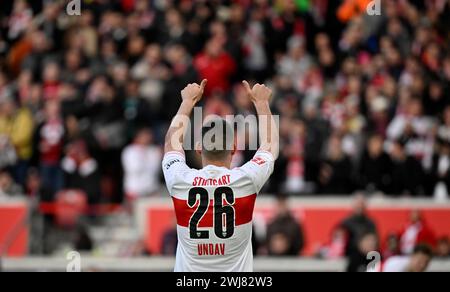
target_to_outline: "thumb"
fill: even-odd
[[[247,93],[250,94],[251,94],[251,90],[250,86],[248,82],[244,80],[244,81],[241,82],[243,83],[245,90],[246,88]]]
[[[206,85],[208,80],[207,79],[203,79],[200,86],[203,91]]]

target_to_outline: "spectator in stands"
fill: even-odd
[[[116,166],[121,164],[120,156],[122,148],[127,142],[125,130],[126,130],[126,124],[123,115],[123,103],[120,94],[122,90],[111,76],[103,75],[98,75],[92,82],[88,89],[85,103],[88,116],[87,121],[88,125],[85,130],[84,139],[88,146],[91,155],[97,162],[102,181],[102,193],[112,201],[121,201],[123,190],[122,184],[123,178],[122,168]]]
[[[45,202],[52,203],[55,198],[55,191],[43,185],[41,176],[38,169],[31,166],[28,170],[25,187],[24,189],[26,195],[34,200],[41,202]]]
[[[59,88],[61,83],[59,79],[61,73],[59,64],[55,61],[50,61],[44,65],[43,76],[43,82],[42,86],[43,90],[43,96],[44,100],[53,100],[58,98],[58,94]]]
[[[224,50],[224,40],[217,37],[208,40],[203,51],[194,58],[194,66],[198,72],[200,79],[208,79],[208,83],[205,89],[205,96],[210,96],[215,91],[225,92],[230,89],[230,79],[236,71],[236,64],[232,57]]]
[[[300,254],[304,244],[303,233],[302,228],[300,224],[290,211],[288,205],[288,198],[284,195],[280,195],[277,199],[277,205],[275,217],[269,222],[267,229],[267,246],[269,255],[276,256],[296,256]]]
[[[179,99],[179,94],[186,84],[193,83],[198,80],[198,73],[194,66],[192,58],[185,47],[180,44],[175,43],[175,44],[168,45],[165,51],[165,56],[170,66],[172,73],[166,84],[166,89],[164,93],[164,106],[162,109],[164,113],[163,118],[169,121],[175,114],[178,109]]]
[[[442,109],[446,107],[450,98],[448,90],[448,85],[446,86],[438,79],[433,79],[430,83],[427,89],[427,92],[424,98],[424,109],[429,117],[430,116],[437,117],[441,113]]]
[[[391,182],[390,193],[398,195],[419,195],[423,193],[424,172],[421,163],[415,158],[407,154],[404,141],[394,141],[391,146],[390,155],[393,163],[392,168],[392,178]]]
[[[155,117],[155,114],[152,110],[148,102],[140,95],[139,90],[139,82],[136,80],[129,80],[125,86],[125,95],[123,108],[124,112],[123,115],[126,121],[126,128],[127,140],[132,140],[140,128],[148,126],[151,124]]]
[[[387,236],[385,245],[383,250],[382,257],[382,258],[386,260],[390,257],[400,255],[400,246],[399,237],[397,234],[393,233]]]
[[[0,167],[1,169],[13,166],[17,161],[17,154],[15,148],[12,144],[8,135],[0,134]]]
[[[436,257],[446,259],[450,258],[450,241],[448,237],[440,237],[437,242],[436,253]]]
[[[360,187],[371,193],[377,192],[388,193],[392,178],[391,177],[391,161],[389,156],[383,151],[383,138],[378,135],[372,135],[368,141],[366,150],[363,155],[360,165],[359,178]]]
[[[66,188],[71,189],[81,190],[85,192],[88,198],[89,205],[95,205],[99,203],[101,198],[100,179],[100,174],[97,161],[91,156],[84,141],[80,140],[67,146],[66,154],[62,160],[62,167],[65,174]]]
[[[14,146],[18,160],[12,168],[12,171],[15,181],[22,185],[24,184],[27,170],[32,153],[32,140],[34,123],[30,112],[27,108],[19,106],[10,93],[4,93],[6,94],[0,97],[0,136],[3,136],[7,138],[10,144]]]
[[[36,168],[31,167],[28,171],[26,180],[25,189],[25,194],[31,198],[40,198],[41,186],[42,186],[41,179],[39,172]]]
[[[399,112],[390,124],[387,130],[387,135],[389,139],[398,141],[401,140],[405,142],[405,154],[420,159],[424,157],[428,147],[432,147],[429,143],[428,135],[431,133],[431,130],[434,125],[433,118],[423,115],[423,108],[422,101],[417,98],[410,98],[408,102],[404,113]]]
[[[320,170],[319,179],[320,192],[323,194],[349,194],[353,188],[351,179],[352,167],[352,163],[347,155],[345,155],[342,148],[342,139],[336,134],[331,136],[328,142],[325,158],[322,162],[322,165]]]
[[[348,260],[348,264],[346,270],[348,272],[366,272],[368,268],[370,261],[367,256],[370,252],[379,250],[378,247],[378,236],[374,233],[368,233],[360,237],[357,243],[357,250],[353,253],[349,255]]]
[[[439,126],[438,127],[438,132],[437,134],[439,138],[443,141],[450,141],[450,106],[448,106],[444,108],[442,115],[442,120]]]
[[[22,195],[22,188],[17,184],[16,184],[11,176],[8,172],[4,170],[0,170],[0,198],[3,196],[15,196]]]
[[[153,135],[150,129],[145,128],[138,131],[134,139],[133,144],[128,145],[123,151],[122,156],[122,163],[124,170],[124,187],[127,198],[131,200],[140,198],[154,194],[160,190],[159,178],[160,174],[160,166],[162,158],[161,149],[153,143]]]
[[[60,112],[60,105],[58,101],[52,100],[48,100],[45,105],[44,114],[44,121],[36,128],[35,135],[35,141],[37,149],[38,159],[40,166],[40,171],[42,178],[43,187],[50,190],[55,193],[62,189],[64,185],[64,179],[62,170],[60,166],[60,161],[63,154],[63,148],[65,132],[63,121]]]
[[[366,201],[365,197],[361,194],[357,194],[354,199],[353,204],[353,210],[351,215],[343,220],[339,225],[346,231],[347,235],[346,255],[351,256],[359,253],[358,245],[362,237],[368,234],[377,234],[377,229],[375,224],[366,213]]]
[[[340,258],[345,256],[345,251],[347,240],[346,230],[340,226],[336,227],[338,228],[333,229],[331,239],[329,243],[319,248],[316,254],[318,257],[326,259],[333,259]]]
[[[90,106],[86,109],[89,111],[90,130],[92,137],[91,141],[86,141],[93,147],[102,150],[102,156],[109,154],[108,151],[117,149],[123,146],[125,142],[124,128],[122,104],[113,85],[112,80],[106,76],[97,76],[93,81],[87,92],[87,102]]]
[[[436,243],[436,238],[434,233],[431,228],[427,224],[419,210],[413,210],[410,214],[409,222],[400,233],[400,250],[402,254],[407,255],[413,252],[415,246],[421,244],[425,244],[431,247],[434,247]]]
[[[277,71],[281,76],[285,76],[291,79],[292,84],[295,89],[301,93],[303,84],[306,83],[306,77],[308,72],[313,65],[313,61],[311,57],[306,50],[306,46],[305,39],[299,36],[292,36],[288,41],[288,51],[287,55],[282,58],[277,65]]]
[[[8,24],[9,28],[7,35],[9,40],[16,40],[20,37],[22,33],[24,33],[29,25],[30,25],[33,18],[33,12],[28,5],[27,1],[23,0],[15,0],[13,10],[8,20]]]
[[[180,10],[174,8],[170,8],[165,12],[164,23],[161,27],[161,32],[159,36],[158,43],[165,44],[178,42],[182,44],[186,44],[189,40],[189,36],[186,30],[186,26],[184,22],[184,19],[182,15]]]
[[[305,181],[317,184],[317,178],[319,177],[319,173],[321,157],[329,132],[329,124],[320,114],[315,104],[311,103],[307,103],[304,107],[303,112],[304,121],[306,126],[305,145],[305,152],[304,156],[305,162]]]
[[[411,255],[407,256],[397,256],[389,258],[383,265],[382,270],[384,272],[425,272],[428,266],[431,261],[433,254],[432,249],[426,245],[417,245],[414,249]]]
[[[444,199],[444,200],[448,198],[450,193],[450,141],[443,137],[442,138],[438,137],[436,144],[437,149],[432,158],[431,165],[431,169],[429,173],[429,179],[430,185],[428,189],[427,188],[427,193],[433,194],[437,198]]]
[[[297,194],[302,193],[305,189],[305,185],[304,174],[305,170],[304,159],[304,147],[306,131],[305,125],[302,121],[297,119],[293,119],[290,124],[290,131],[287,143],[284,150],[284,154],[287,159],[286,188],[286,192],[293,194]]]
[[[140,92],[143,98],[144,98],[154,107],[161,108],[161,99],[163,95],[165,87],[165,82],[170,78],[170,72],[168,67],[164,61],[161,47],[158,43],[154,43],[147,46],[143,58],[132,67],[130,73],[132,78],[140,81]]]
[[[244,65],[250,76],[258,82],[263,83],[267,74],[268,64],[268,58],[266,50],[266,37],[264,33],[264,11],[263,7],[259,7],[252,11],[247,29],[243,35],[242,40],[242,44],[245,55]]]

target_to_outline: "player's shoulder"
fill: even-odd
[[[198,170],[189,167],[186,163],[185,158],[183,154],[178,152],[167,152],[164,156],[162,163],[162,167],[166,183],[169,189],[176,185],[187,184],[198,171]]]
[[[253,183],[254,178],[252,176],[246,169],[245,164],[244,165],[230,169],[229,172],[230,177],[232,178],[232,181],[237,182],[239,182],[248,181]]]
[[[208,165],[194,173],[195,176],[199,176],[203,178],[210,179],[220,179],[224,177],[226,177],[229,184],[231,184],[234,182],[240,181],[244,178],[248,177],[246,173],[239,167],[231,168],[221,167],[212,165]]]
[[[172,151],[164,154],[163,158],[162,163],[163,170],[167,171],[168,170],[174,165],[177,164],[185,164],[186,162],[185,155],[179,152]]]
[[[165,178],[168,188],[174,187],[178,189],[187,189],[193,186],[193,182],[194,182],[196,177],[200,176],[200,170],[190,168],[186,166],[179,170],[175,170],[175,169],[171,167],[175,167],[176,163],[172,166],[169,161],[168,165],[162,167],[169,167],[169,170],[165,170]]]
[[[252,173],[256,171],[257,172],[267,167],[272,167],[275,161],[273,156],[270,152],[264,151],[258,151],[253,157],[252,159],[247,162],[243,165],[232,170],[238,173],[242,173],[247,174]]]
[[[165,152],[164,155],[163,159],[165,160],[178,159],[185,160],[185,154],[182,153],[177,151],[168,151],[170,152]]]
[[[275,161],[275,157],[274,156],[271,152],[263,150],[258,150],[255,154],[255,155],[251,161],[262,163],[270,162],[274,162]]]

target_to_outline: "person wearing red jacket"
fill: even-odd
[[[411,254],[413,251],[415,246],[419,244],[426,244],[430,246],[430,247],[434,247],[436,242],[436,238],[434,233],[428,226],[423,219],[419,210],[413,210],[410,215],[410,220],[400,234],[400,250],[402,254]]]
[[[218,37],[212,37],[206,44],[204,50],[197,55],[194,60],[194,66],[200,75],[200,79],[207,79],[208,83],[205,89],[205,96],[208,97],[215,91],[225,92],[230,89],[230,78],[234,73],[236,69],[236,62],[224,49],[224,40]]]

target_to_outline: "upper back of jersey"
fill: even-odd
[[[209,165],[200,170],[191,169],[186,165],[184,156],[178,152],[170,152],[165,155],[162,164],[166,184],[173,201],[177,222],[178,244],[176,258],[175,271],[232,271],[236,272],[245,271],[252,271],[252,248],[251,244],[253,212],[256,196],[273,171],[274,158],[269,152],[258,151],[253,159],[240,167],[231,169]]]

